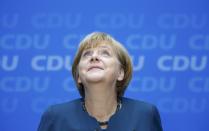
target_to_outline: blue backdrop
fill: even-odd
[[[93,31],[101,31],[109,33],[122,43],[129,51],[134,64],[134,75],[130,85],[127,90],[125,96],[146,101],[155,104],[159,109],[161,115],[164,131],[208,131],[209,111],[209,8],[209,2],[206,0],[177,0],[173,1],[153,0],[131,0],[109,1],[53,0],[32,1],[28,0],[1,0],[0,5],[0,131],[36,131],[42,112],[50,105],[67,101],[80,97],[77,91],[71,75],[71,66],[75,51],[80,40],[87,34]]]

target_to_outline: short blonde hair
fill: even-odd
[[[72,74],[79,92],[82,97],[85,97],[85,92],[83,84],[79,84],[78,81],[78,76],[79,76],[78,72],[78,68],[77,68],[80,61],[81,57],[82,54],[85,49],[94,48],[102,44],[106,44],[111,46],[115,52],[116,56],[120,63],[121,67],[124,71],[124,79],[121,81],[117,81],[116,84],[116,89],[117,97],[119,97],[123,96],[126,89],[132,77],[132,64],[131,59],[127,51],[122,44],[115,40],[114,38],[107,34],[102,32],[94,32],[88,35],[80,42],[79,47],[75,56],[74,61],[72,65]]]

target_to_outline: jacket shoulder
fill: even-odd
[[[62,128],[67,126],[69,124],[63,124],[64,121],[70,124],[76,124],[72,122],[74,122],[74,118],[77,118],[77,115],[82,112],[81,103],[82,102],[81,99],[76,99],[71,101],[59,104],[52,105],[48,107],[47,111],[46,109],[41,118],[41,120],[38,129],[38,131],[49,131],[53,128],[57,128],[56,129],[63,127]]]
[[[71,101],[58,104],[52,105],[47,109],[51,111],[51,113],[53,113],[56,117],[56,115],[61,116],[63,115],[61,114],[66,115],[66,114],[73,115],[74,113],[74,112],[81,108],[81,101],[82,103],[81,99],[76,99]]]
[[[138,124],[141,130],[146,130],[148,128],[153,131],[163,131],[162,125],[161,124],[161,120],[159,112],[156,106],[150,103],[138,100],[134,100],[129,98],[124,98],[124,104],[126,107],[129,113],[129,117],[131,115],[136,119],[138,120]]]
[[[137,111],[138,112],[149,113],[153,111],[154,108],[155,110],[156,106],[150,103],[144,101],[128,98],[124,98],[126,97],[122,98],[122,101],[124,105],[128,108],[129,108],[133,110],[133,109]]]

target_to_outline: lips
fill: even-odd
[[[89,71],[93,69],[98,69],[103,70],[103,68],[99,66],[91,66],[88,68],[88,72]]]

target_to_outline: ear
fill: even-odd
[[[119,74],[117,79],[118,81],[122,81],[124,78],[124,70],[121,68],[119,72]]]

